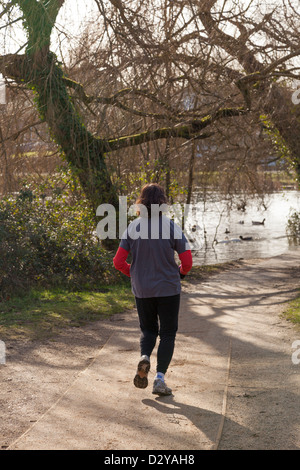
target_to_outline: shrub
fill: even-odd
[[[48,179],[41,185],[25,184],[19,193],[13,197],[5,198],[0,201],[0,287],[2,297],[10,293],[22,290],[34,285],[51,286],[63,285],[71,289],[94,288],[98,285],[116,279],[117,275],[112,267],[112,255],[101,246],[95,232],[96,220],[94,215],[76,180],[67,169],[62,169],[53,177]]]
[[[296,212],[293,212],[288,221],[287,226],[287,232],[288,236],[292,238],[296,241],[300,241],[300,213]]]

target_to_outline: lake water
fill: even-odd
[[[241,259],[266,258],[282,254],[288,250],[299,250],[300,246],[291,241],[287,236],[286,229],[288,219],[293,211],[300,211],[300,191],[287,191],[271,194],[264,198],[264,207],[258,199],[247,202],[245,211],[238,210],[235,204],[231,210],[228,209],[228,202],[213,200],[202,202],[197,202],[197,211],[188,218],[187,232],[191,235],[194,265],[211,264]],[[253,225],[252,221],[261,222],[265,219],[264,225]],[[240,236],[251,239],[246,241],[241,241]]]

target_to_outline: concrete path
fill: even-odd
[[[62,395],[32,426],[8,448],[14,450],[186,450],[240,449],[300,449],[300,429],[299,424],[300,366],[292,362],[293,342],[300,339],[300,331],[280,317],[286,301],[294,298],[300,286],[299,276],[300,252],[296,251],[270,260],[246,262],[240,267],[220,274],[203,282],[183,287],[179,331],[172,363],[166,377],[167,383],[173,390],[172,397],[157,397],[151,394],[156,362],[153,354],[149,388],[142,390],[136,389],[132,382],[139,357],[139,330],[135,311],[122,315],[123,321],[117,322],[108,340],[91,363]]]

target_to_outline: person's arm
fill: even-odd
[[[181,264],[178,269],[181,279],[183,279],[187,273],[191,270],[193,262],[190,247],[186,238],[182,230],[178,225],[173,222],[174,232],[174,247],[175,251],[177,251]]]
[[[129,277],[130,277],[130,266],[131,265],[126,262],[127,256],[128,258],[129,251],[128,251],[121,247],[119,247],[115,256],[113,259],[113,263],[115,268],[121,272]]]
[[[187,250],[182,253],[178,255],[181,262],[181,265],[179,266],[179,270],[181,277],[183,277],[191,270],[193,263],[192,257],[191,250]]]

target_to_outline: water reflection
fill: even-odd
[[[197,203],[197,216],[191,214],[187,221],[187,231],[191,239],[195,265],[204,264],[211,264],[239,259],[264,258],[279,255],[291,249],[300,249],[295,242],[291,241],[287,236],[286,230],[287,220],[293,211],[300,211],[300,191],[287,191],[273,194],[268,196],[263,205],[257,200],[249,201],[243,210],[234,209],[228,210],[228,202],[213,200]]]

